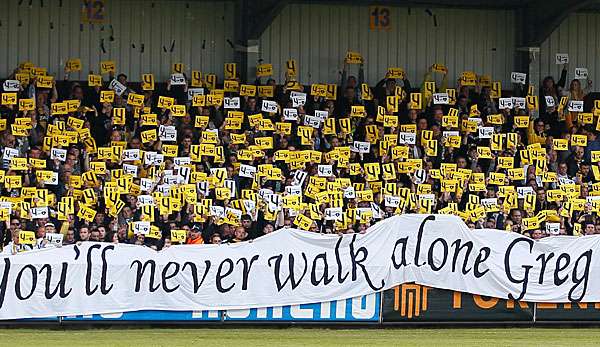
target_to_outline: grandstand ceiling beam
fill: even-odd
[[[248,39],[253,40],[258,40],[264,31],[270,26],[273,21],[288,4],[290,2],[286,0],[270,0],[268,1],[263,0],[259,1],[251,1],[255,5],[250,7],[249,20],[250,21],[248,31]]]
[[[262,34],[269,26],[281,11],[288,3],[288,0],[263,0],[259,1],[247,0],[235,0],[235,28],[234,30],[235,60],[238,64],[240,77],[245,81],[250,81],[249,77],[254,75],[254,68],[259,58],[259,40]]]
[[[526,72],[530,83],[537,87],[541,82],[541,67],[539,59],[541,45],[560,24],[572,13],[596,2],[596,0],[534,0],[526,2],[526,6],[515,9],[516,21],[517,28],[515,29],[517,48],[515,58],[515,71]]]
[[[560,24],[566,19],[569,14],[582,9],[596,2],[595,0],[535,0],[530,2],[521,11],[521,30],[522,34],[520,42],[522,47],[539,47]]]

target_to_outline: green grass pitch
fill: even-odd
[[[347,329],[301,328],[273,328],[269,329],[255,328],[183,328],[179,329],[155,328],[113,328],[99,329],[33,329],[5,328],[0,330],[0,346],[62,346],[185,346],[235,346],[240,347],[261,346],[369,346],[540,346],[597,346],[600,342],[600,329],[590,328],[581,329],[571,328],[482,328],[475,329],[451,328],[438,329],[413,327],[409,328],[369,328]]]

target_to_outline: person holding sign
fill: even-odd
[[[2,250],[2,254],[9,255],[14,255],[18,253],[28,251],[34,249],[33,244],[26,241],[21,241],[21,233],[31,233],[18,229],[16,229],[12,234],[10,241],[3,246]],[[25,239],[25,237],[22,238]]]
[[[561,72],[561,76],[557,83],[552,76],[548,76],[543,79],[542,84],[539,90],[540,104],[540,113],[543,114],[547,112],[547,109],[555,108],[559,101],[562,94],[562,91],[566,83],[568,65],[569,64],[565,63]],[[549,105],[547,101],[546,97],[552,98],[553,102]],[[553,110],[548,110],[550,114]]]
[[[347,56],[344,62],[341,77],[340,90],[344,91],[348,88],[352,88],[357,99],[360,99],[361,93],[360,87],[364,82],[364,58],[360,57],[360,58],[357,62],[354,60],[349,60]],[[348,71],[349,65],[357,63],[359,64],[358,71],[358,79],[352,75],[348,76]]]
[[[410,94],[411,88],[410,82],[405,73],[402,79],[402,86],[398,86],[396,78],[389,78],[389,71],[383,79],[378,82],[374,88],[374,93],[377,99],[378,103],[375,105],[383,105],[383,100],[386,100],[387,97],[397,95],[397,88],[399,87],[408,95]],[[401,99],[405,99],[400,95],[399,95]]]
[[[586,83],[586,87],[582,88],[580,79],[573,79],[570,84],[567,97],[567,104],[570,105],[571,109],[567,108],[562,112],[565,112],[565,121],[568,129],[572,129],[577,118],[577,112],[583,112],[583,102],[585,97],[591,89],[592,85],[592,80],[588,79]],[[573,107],[577,107],[576,109]]]

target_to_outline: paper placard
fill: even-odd
[[[524,73],[516,72],[512,72],[511,75],[511,82],[514,83],[519,84],[523,84],[523,86],[526,82],[526,78],[528,76]]]
[[[331,207],[325,209],[325,220],[342,220],[343,218],[343,211],[341,207]]]
[[[385,195],[384,198],[384,205],[387,207],[399,207],[400,202],[400,198],[395,196],[387,195]]]
[[[494,127],[479,127],[478,130],[479,138],[482,139],[487,139],[491,138],[494,133]]]
[[[43,207],[35,207],[30,209],[31,218],[34,219],[44,219],[49,217],[49,213],[47,205]]]
[[[398,135],[398,144],[406,145],[407,144],[413,145],[416,144],[416,134],[411,132],[400,132]]]
[[[278,105],[276,101],[266,100],[262,100],[261,111],[269,113],[276,113],[278,109]]]
[[[50,171],[50,176],[45,179],[42,180],[42,184],[43,183],[47,185],[58,185],[59,181],[58,182],[59,177],[58,176],[58,172],[56,172],[52,171],[51,173]]]
[[[189,88],[187,92],[187,96],[189,101],[193,100],[194,96],[197,95],[204,95],[204,92],[205,94],[204,88]]]
[[[327,111],[319,110],[315,110],[314,112],[314,116],[317,117],[323,121],[327,119],[329,116],[329,112]]]
[[[302,92],[292,91],[290,95],[290,97],[292,101],[292,106],[295,107],[299,107],[303,106],[306,102],[307,98],[307,94]]]
[[[20,88],[20,82],[17,80],[5,80],[3,84],[3,90],[6,92],[18,92]]]
[[[512,98],[513,106],[516,109],[525,109],[526,107],[526,98],[520,97],[514,97]]]
[[[433,96],[433,100],[434,104],[438,105],[439,104],[449,104],[449,97],[448,93],[434,93]]]
[[[283,114],[284,120],[289,121],[297,121],[298,119],[298,110],[294,108],[284,108],[283,110]]]
[[[546,225],[546,233],[550,235],[559,235],[560,233],[560,223],[551,223],[547,222]]]
[[[586,80],[588,77],[588,69],[586,68],[576,68],[575,71],[575,79],[582,80]]]
[[[569,63],[569,55],[566,53],[556,53],[555,60],[556,64],[559,65],[565,64]]]
[[[285,192],[289,195],[302,195],[302,187],[298,185],[292,185],[290,186],[286,186],[285,188]]]
[[[306,125],[317,129],[320,128],[321,124],[321,119],[318,117],[307,115],[305,115],[304,118],[304,125]]]
[[[584,108],[584,101],[571,100],[568,104],[568,111],[573,112],[583,112]]]
[[[150,232],[151,225],[150,222],[144,221],[135,221],[133,225],[133,230],[135,234],[139,234],[146,235]]]
[[[161,141],[177,141],[177,131],[175,126],[168,126],[160,125],[159,130],[159,137]]]
[[[226,109],[239,109],[240,107],[240,97],[225,97],[223,103],[223,107]]]
[[[67,150],[66,149],[52,148],[51,151],[51,159],[53,160],[58,159],[58,160],[63,162],[66,161]]]
[[[257,171],[257,168],[253,166],[244,164],[240,164],[239,172],[239,176],[242,177],[250,178],[254,178],[255,175]]]
[[[535,194],[535,192],[531,186],[528,186],[524,187],[517,187],[517,194],[519,199],[525,198],[525,196],[531,194]]]
[[[352,145],[350,147],[351,151],[357,152],[360,153],[369,153],[370,149],[370,142],[354,141]]]
[[[504,109],[511,109],[514,107],[512,98],[499,98],[499,109],[503,110]]]
[[[62,244],[64,235],[59,233],[46,233],[45,235],[45,239],[48,240],[48,243],[56,247],[62,247]]]
[[[127,149],[123,151],[123,161],[134,161],[141,160],[141,154],[139,149]]]
[[[172,75],[171,73],[170,79],[171,85],[186,85],[186,81],[185,76],[181,73],[173,73]]]
[[[109,87],[109,89],[112,89],[116,94],[120,96],[125,92],[126,88],[126,87],[117,80],[115,79],[114,79],[110,82]]]
[[[19,150],[13,148],[7,147],[5,147],[3,151],[3,160],[11,161],[10,160],[11,158],[20,156],[19,155]]]
[[[318,176],[325,177],[330,177],[335,175],[333,173],[333,169],[332,165],[318,165]]]

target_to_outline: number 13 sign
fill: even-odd
[[[370,30],[383,30],[388,31],[391,27],[390,23],[391,11],[389,7],[375,6],[369,6],[370,26]]]

